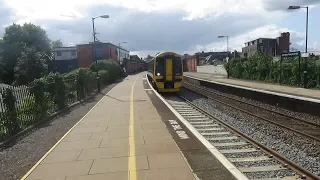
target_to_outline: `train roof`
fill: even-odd
[[[155,55],[153,58],[148,61],[146,61],[147,63],[152,61],[157,57],[158,57],[169,54],[172,55],[178,56],[181,57],[181,55],[174,52],[168,52],[170,51],[166,52],[159,52],[156,54]]]
[[[160,52],[156,54],[155,57],[162,56],[167,54],[171,54],[176,56],[180,56],[181,58],[181,55],[174,52]]]

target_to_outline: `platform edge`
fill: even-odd
[[[227,159],[226,159],[224,155],[222,154],[211,144],[187,121],[164,99],[159,93],[155,91],[155,90],[150,83],[147,78],[147,81],[152,90],[156,95],[170,110],[190,131],[211,153],[214,156],[222,163],[225,167],[236,179],[241,180],[248,180],[248,178],[242,173]],[[147,73],[146,76],[147,77]]]

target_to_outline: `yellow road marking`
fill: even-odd
[[[129,175],[128,173],[129,180],[135,180],[137,179],[136,170],[136,162],[135,151],[135,147],[134,128],[134,108],[133,99],[134,91],[134,87],[139,76],[135,79],[131,89],[130,106],[130,115],[129,134],[130,134],[129,141],[129,151],[128,170]]]
[[[106,97],[113,88],[104,96],[89,110],[75,125],[70,129],[65,134],[49,151],[32,167],[21,179],[21,180],[25,180],[35,169],[53,150],[71,131],[88,115],[102,100]]]

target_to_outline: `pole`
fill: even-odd
[[[308,43],[307,45],[308,41],[308,6],[305,8],[307,9],[306,20],[306,37],[305,42],[306,44],[305,49],[305,53],[309,52],[308,51]]]
[[[228,51],[228,36],[226,36],[227,38],[227,53]]]
[[[305,49],[305,53],[308,53],[308,44],[307,46],[308,40],[308,6],[306,6],[307,11],[306,18],[306,35],[305,44],[306,42]],[[307,88],[307,62],[308,58],[306,56],[305,58],[305,63],[304,78],[304,88]]]
[[[98,72],[98,63],[96,59],[95,52],[95,43],[96,45],[95,40],[96,40],[95,33],[96,35],[95,31],[94,20],[96,18],[92,18],[93,34],[93,61],[95,61],[96,65],[96,72],[97,88],[98,92],[100,92],[100,84]]]
[[[229,71],[230,67],[229,66],[230,66],[229,62],[229,58],[228,47],[228,36],[226,36],[227,38],[227,51],[228,63],[227,61],[228,65],[227,68],[228,66],[227,72],[227,78],[229,78]]]
[[[120,44],[122,43],[119,43],[119,47],[118,58],[120,64]]]

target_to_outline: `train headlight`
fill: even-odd
[[[160,73],[157,73],[157,76],[160,76]]]

